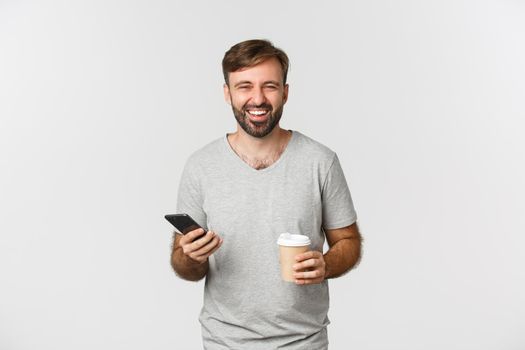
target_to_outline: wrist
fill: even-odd
[[[327,254],[324,254],[323,257],[325,264],[325,268],[324,279],[329,279],[331,276],[330,272],[330,268],[329,257],[327,260]]]

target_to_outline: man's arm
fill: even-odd
[[[338,277],[344,274],[357,265],[361,257],[361,252],[362,238],[356,223],[343,228],[329,230],[325,230],[328,244],[330,248],[324,255],[325,267],[325,279]]]
[[[222,244],[222,239],[214,232],[210,230],[202,238],[194,239],[203,234],[202,228],[190,232],[185,235],[175,233],[171,257],[171,265],[178,276],[184,279],[192,281],[197,281],[203,278],[207,274],[209,266],[208,261],[208,257],[214,253]]]
[[[362,239],[356,223],[343,228],[329,230],[325,230],[328,244],[330,248],[324,255],[318,251],[309,251],[296,256],[297,263],[293,266],[295,271],[294,275],[297,284],[313,284],[323,282],[325,279],[339,277],[356,265],[359,261],[361,256],[361,247]]]

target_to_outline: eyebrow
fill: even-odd
[[[239,85],[248,84],[253,85],[251,81],[243,80],[245,81],[241,81],[235,84],[234,83],[234,87],[238,87]],[[278,81],[274,81],[273,80],[269,81],[266,81],[262,84],[265,85],[271,84],[279,86],[281,85]]]

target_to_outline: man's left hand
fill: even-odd
[[[310,284],[314,284],[323,282],[325,278],[325,266],[326,266],[323,255],[320,251],[308,251],[307,252],[300,254],[296,256],[296,262],[293,266],[294,271],[295,283],[301,285]]]

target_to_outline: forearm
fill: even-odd
[[[205,262],[201,263],[198,262],[185,255],[182,248],[178,243],[180,237],[176,236],[173,247],[171,257],[171,265],[177,275],[182,278],[186,280],[192,281],[196,281],[200,280],[205,277],[208,271],[209,265],[207,259]]]
[[[356,237],[346,238],[338,241],[324,254],[325,268],[325,279],[338,277],[344,274],[355,266],[359,262],[361,255],[361,237]]]

